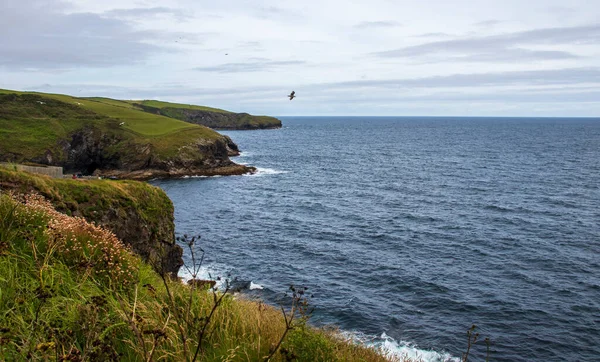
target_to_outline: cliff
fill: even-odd
[[[170,118],[142,112],[126,102],[104,99],[96,100],[77,98],[61,95],[23,93],[8,91],[0,91],[0,161],[13,162],[29,162],[64,167],[66,172],[81,173],[132,179],[143,179],[173,177],[188,175],[231,175],[252,172],[253,168],[236,164],[228,157],[239,154],[238,148],[229,137],[220,134],[206,127],[191,124]]]
[[[282,124],[280,120],[276,118],[267,116],[256,116],[245,113],[236,113],[212,108],[155,101],[132,101],[133,105],[146,112],[165,116],[191,123],[205,126],[213,129],[228,130],[245,130],[281,128]]]
[[[110,230],[145,261],[152,265],[162,265],[168,272],[176,274],[182,264],[182,249],[175,243],[174,230],[173,203],[161,189],[142,182],[130,181],[53,179],[46,176],[41,176],[0,167],[0,190],[9,191],[11,190],[21,194],[37,193],[45,197],[58,211],[69,215],[82,217],[87,220]]]

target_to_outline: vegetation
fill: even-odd
[[[9,156],[15,161],[31,160],[50,151],[54,158],[54,163],[66,157],[61,147],[61,141],[70,141],[70,136],[74,131],[96,129],[108,137],[114,136],[121,140],[110,149],[108,153],[121,153],[126,155],[135,145],[148,145],[158,157],[167,158],[177,154],[180,148],[200,139],[213,140],[222,137],[218,133],[206,127],[192,124],[171,118],[140,111],[126,102],[103,99],[85,99],[62,95],[0,90],[0,153],[5,159]]]
[[[206,111],[210,112],[223,113],[233,113],[228,111],[216,108],[195,105],[175,103],[166,102],[154,100],[143,100],[141,101],[126,101],[132,104],[139,104],[150,107],[162,109],[167,108],[176,108],[185,109]]]
[[[169,257],[175,248],[181,252],[174,239],[173,204],[163,191],[146,183],[132,181],[100,180],[85,180],[55,179],[0,167],[0,189],[8,190],[22,194],[39,193],[59,211],[68,215],[82,217],[89,221],[110,229],[146,260],[168,260],[172,265],[171,270],[176,269],[181,262],[178,256]]]
[[[111,233],[82,219],[59,213],[40,196],[24,197],[3,193],[0,197],[0,360],[67,361],[155,361],[159,360],[182,361],[201,360],[206,361],[261,360],[284,361],[385,361],[384,357],[371,349],[355,345],[338,337],[335,333],[311,328],[302,319],[292,319],[293,312],[288,311],[285,320],[279,311],[263,304],[233,297],[215,290],[199,290],[160,275],[134,255]]]
[[[126,209],[131,209],[141,216],[142,220],[152,227],[165,220],[170,220],[173,213],[173,205],[171,201],[162,190],[146,183],[126,180],[85,180],[55,179],[0,167],[0,187],[24,194],[33,192],[42,195],[49,201],[61,212],[70,215],[81,216],[98,223],[102,217],[98,214],[111,210],[121,214]]]
[[[245,113],[235,113],[213,108],[198,106],[146,100],[144,101],[127,101],[135,107],[149,113],[161,115],[191,123],[203,125],[215,129],[254,129],[277,128],[281,127],[281,121],[274,117],[262,116],[256,116]]]

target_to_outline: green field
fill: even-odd
[[[127,102],[131,104],[142,104],[142,105],[161,109],[166,108],[178,108],[196,110],[206,111],[220,113],[232,113],[225,110],[203,106],[194,105],[188,104],[172,103],[168,102],[153,100],[142,100],[140,101],[132,100]]]
[[[131,103],[105,98],[79,98],[66,95],[0,90],[0,154],[9,154],[18,155],[17,159],[29,159],[50,150],[54,154],[60,154],[59,141],[66,139],[72,132],[91,126],[109,134],[115,134],[124,139],[137,144],[150,144],[159,155],[168,157],[174,155],[182,145],[201,139],[218,139],[220,135],[209,128],[181,121],[176,119],[144,112],[135,108]]]

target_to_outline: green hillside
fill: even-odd
[[[175,103],[153,100],[143,100],[141,101],[126,101],[132,104],[142,104],[142,105],[161,109],[168,108],[179,108],[186,109],[207,111],[211,112],[224,113],[234,113],[232,112],[216,108],[195,105]]]
[[[91,111],[101,116],[112,118],[119,121],[126,121],[122,128],[129,130],[144,136],[162,136],[176,131],[185,130],[201,130],[201,128],[193,126],[188,123],[167,117],[142,112],[129,103],[107,98],[79,98],[66,95],[41,93],[35,92],[20,92],[5,90],[0,90],[0,94],[36,95],[41,97],[56,100],[67,104],[59,107],[73,109],[76,107],[68,107],[67,105],[79,107],[83,112],[78,113],[85,113],[85,110]],[[50,106],[57,107],[58,103],[46,104],[38,104],[37,109],[41,110]],[[212,133],[202,129],[204,135],[208,135]],[[10,112],[10,109],[2,109],[3,113]],[[21,115],[27,115],[27,112],[20,112]],[[99,122],[98,124],[104,124],[107,122]]]
[[[227,157],[226,145],[232,141],[209,128],[140,110],[130,103],[106,98],[80,98],[66,95],[0,90],[0,161],[19,162],[33,162],[73,168],[87,167],[92,164],[100,164],[113,169],[131,169],[176,167],[181,170],[194,166],[207,168],[212,167],[229,166],[233,164]],[[79,154],[72,153],[75,146],[79,147]]]
[[[246,113],[235,113],[220,109],[202,106],[174,103],[152,100],[143,100],[139,101],[124,101],[136,109],[139,109],[149,113],[165,116],[194,124],[202,125],[210,128],[217,129],[242,130],[279,128],[283,125],[280,120],[274,117],[266,116],[257,116]]]

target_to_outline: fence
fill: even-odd
[[[45,166],[32,166],[16,164],[6,163],[0,163],[0,166],[11,169],[15,169],[21,171],[26,171],[31,173],[42,174],[47,175],[54,178],[63,178],[63,167]]]

